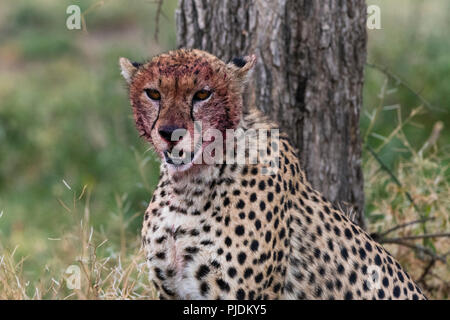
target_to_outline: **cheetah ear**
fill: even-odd
[[[140,63],[132,62],[126,58],[121,57],[119,60],[119,64],[121,68],[121,73],[129,85],[131,82],[133,77],[141,65]]]
[[[256,55],[253,54],[248,56],[242,57],[236,57],[231,60],[228,64],[228,66],[239,78],[244,79],[249,71],[253,68],[256,63],[257,57],[256,59]]]

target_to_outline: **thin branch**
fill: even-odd
[[[425,234],[413,236],[408,236],[396,238],[389,238],[379,240],[382,241],[384,243],[392,243],[390,242],[396,243],[397,241],[410,240],[417,240],[431,238],[446,237],[450,237],[450,233],[436,233],[432,234]]]
[[[88,33],[86,21],[85,17],[86,17],[88,13],[92,11],[105,4],[105,1],[101,0],[93,4],[87,9],[83,12],[81,14],[81,19],[82,29],[86,34]]]
[[[436,261],[436,259],[432,259],[425,269],[418,281],[423,283],[424,287],[428,285],[426,284],[425,280],[425,276],[428,274],[433,277],[437,278],[439,280],[447,287],[448,287],[450,282],[444,279],[443,279],[438,275],[434,273],[432,268],[434,265]],[[441,256],[445,259],[449,254],[450,256],[450,251]],[[431,262],[435,261],[434,262],[434,263]]]
[[[379,114],[380,114],[383,108],[385,96],[386,96],[386,91],[388,84],[388,79],[389,79],[386,75],[382,86],[381,87],[379,95],[379,101],[378,105],[375,110],[375,114],[371,117],[369,126],[367,128],[365,136],[363,140],[366,143],[368,140],[368,138],[371,133]]]
[[[421,275],[417,281],[419,283],[424,283],[425,277],[427,276],[431,269],[435,264],[437,260],[434,258],[433,257],[425,268]]]
[[[411,87],[406,81],[402,79],[397,75],[390,71],[385,67],[377,64],[371,63],[366,63],[366,66],[377,70],[381,72],[398,83],[400,84],[416,96],[422,103],[426,107],[431,110],[445,112],[445,110],[441,108],[434,106],[430,103],[418,92]]]
[[[389,136],[383,139],[383,143],[377,148],[376,152],[378,152],[384,148],[387,144],[391,142],[394,137],[401,134],[403,132],[403,128],[412,121],[413,118],[417,115],[421,113],[422,109],[425,109],[421,106],[417,108],[416,108],[408,115],[406,119],[402,120],[401,111],[400,107],[397,111],[398,111],[398,119],[399,123],[395,129],[389,134]]]
[[[390,239],[390,241],[389,242],[379,241],[383,243],[388,243],[395,244],[407,247],[416,250],[416,251],[420,251],[428,255],[433,258],[442,262],[446,265],[446,261],[445,256],[440,256],[436,254],[431,250],[428,248],[421,246],[422,245],[413,244],[406,242],[401,239]]]
[[[428,218],[416,220],[401,224],[395,226],[389,229],[378,235],[376,235],[380,238],[383,238],[390,233],[399,229],[401,229],[409,226],[412,225],[420,223],[424,223],[435,219],[434,217],[430,217]]]
[[[435,145],[441,135],[442,130],[444,129],[444,125],[442,121],[437,121],[433,127],[432,132],[430,136],[419,151],[418,153],[421,155],[429,148]]]

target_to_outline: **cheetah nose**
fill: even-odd
[[[164,125],[166,126],[161,126],[158,131],[159,135],[167,142],[173,145],[177,144],[186,134],[187,132],[186,128],[176,126],[172,125]]]

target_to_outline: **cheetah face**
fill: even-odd
[[[122,74],[129,85],[129,95],[134,115],[136,126],[141,136],[150,142],[161,159],[166,162],[169,172],[178,173],[187,171],[194,167],[199,169],[206,164],[201,160],[206,146],[215,140],[205,139],[205,135],[211,128],[218,131],[224,136],[227,129],[236,129],[240,121],[242,110],[242,93],[247,72],[252,68],[255,62],[255,56],[235,59],[228,65],[216,57],[206,52],[198,50],[178,50],[157,56],[145,64],[133,63],[124,58],[120,59]]]

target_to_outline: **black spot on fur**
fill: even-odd
[[[202,284],[200,286],[200,291],[202,296],[204,296],[208,293],[210,289],[208,284],[206,282],[202,282]]]
[[[209,273],[210,269],[209,267],[205,265],[201,265],[197,271],[196,276],[197,279],[200,280],[204,277]]]
[[[244,300],[245,298],[245,292],[241,287],[236,293],[236,299],[239,300]]]
[[[219,287],[222,291],[228,292],[230,291],[230,287],[228,283],[227,283],[222,279],[216,279],[216,282]]]

